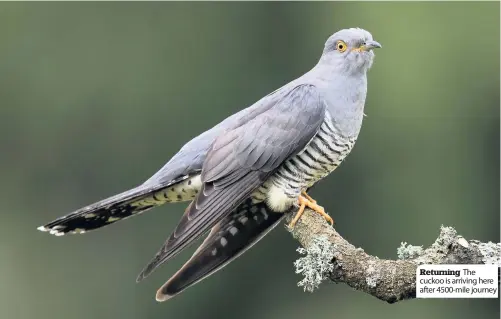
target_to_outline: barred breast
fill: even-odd
[[[345,137],[337,130],[330,116],[327,114],[326,118],[320,127],[319,131],[302,152],[291,158],[284,163],[273,176],[268,179],[258,190],[253,193],[252,198],[256,201],[266,201],[269,207],[275,211],[285,211],[296,201],[302,190],[305,190],[313,185],[336,169],[350,152],[354,145],[356,140],[356,136],[351,138]]]

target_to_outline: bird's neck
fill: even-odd
[[[316,82],[324,95],[327,102],[327,109],[331,116],[334,123],[339,129],[342,134],[348,137],[356,137],[360,130],[364,113],[364,108],[367,91],[367,80],[366,71],[359,74],[340,72],[336,66],[326,65],[320,65],[320,62],[312,71],[311,75],[314,77]]]

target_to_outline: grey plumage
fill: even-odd
[[[351,151],[360,131],[367,88],[367,70],[371,67],[374,55],[372,49],[380,46],[367,31],[360,29],[346,29],[336,33],[327,40],[323,53],[317,65],[307,73],[266,96],[251,106],[229,117],[213,128],[192,139],[155,174],[141,185],[131,190],[83,208],[39,228],[57,235],[99,228],[168,202],[178,202],[192,200],[174,231],[155,257],[138,276],[139,282],[160,265],[176,255],[209,230],[210,234],[188,262],[157,292],[157,301],[166,300],[221,268],[258,241],[282,219],[284,212],[296,204],[301,194],[335,169]],[[253,221],[245,223],[245,219]]]
[[[271,103],[263,104],[252,114],[216,138],[208,152],[201,176],[203,182],[202,189],[199,195],[188,208],[178,225],[162,249],[161,257],[154,260],[154,265],[146,268],[139,278],[144,278],[158,265],[174,256],[231,212],[246,199],[278,169],[285,159],[303,149],[316,133],[323,120],[325,108],[314,89],[307,85],[300,85],[284,94],[277,94],[277,98]],[[304,108],[311,108],[307,115],[302,115]]]

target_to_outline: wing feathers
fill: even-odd
[[[138,280],[145,278],[158,266],[174,256],[228,215],[245,200],[270,176],[276,171],[285,160],[301,151],[317,132],[325,117],[325,106],[315,86],[303,84],[293,87],[287,93],[280,92],[277,98],[270,98],[266,100],[271,106],[261,105],[256,106],[257,112],[251,112],[236,121],[235,125],[216,138],[208,152],[202,167],[202,190],[187,210],[173,233],[155,257],[139,276]]]
[[[164,301],[170,298],[207,277],[225,266],[251,247],[279,223],[284,216],[283,214],[274,213],[269,210],[264,203],[254,205],[246,202],[239,207],[236,211],[224,219],[215,226],[209,235],[187,263],[158,290],[156,298],[159,301]]]
[[[234,201],[239,195],[244,199],[250,196],[250,194],[261,182],[256,173],[252,174],[248,174],[238,186],[215,191],[211,196],[203,198],[203,203],[199,208],[193,203],[190,205],[173,233],[150,263],[145,268],[138,277],[137,281],[144,279],[160,265],[176,255],[183,249],[188,246],[228,214],[237,206],[242,202]]]

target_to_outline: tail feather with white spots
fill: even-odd
[[[221,269],[250,248],[261,239],[278,224],[285,214],[273,212],[269,208],[264,202],[258,203],[253,203],[250,199],[241,205],[232,213],[212,228],[211,232],[194,254],[189,261],[158,290],[156,297],[157,301],[165,301]],[[138,278],[138,281],[146,277],[141,274]]]
[[[185,175],[167,183],[155,184],[144,184],[127,191],[82,208],[67,215],[61,217],[45,225],[38,227],[38,230],[49,232],[54,235],[59,236],[69,233],[83,233],[109,225],[121,220],[137,215],[150,209],[171,202],[179,202],[193,200],[200,189],[201,184],[199,175]]]

